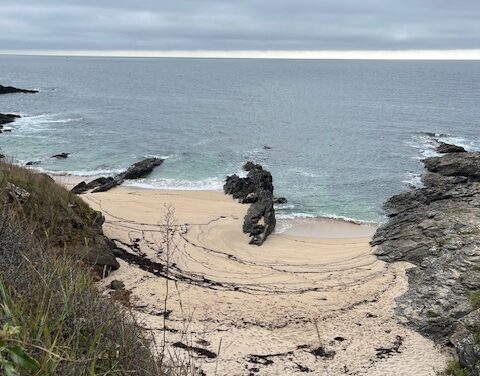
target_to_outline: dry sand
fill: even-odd
[[[120,187],[105,193],[82,195],[84,199],[94,208],[102,211],[106,217],[105,233],[130,253],[165,265],[168,253],[169,269],[151,263],[149,271],[121,260],[121,268],[101,283],[105,287],[114,279],[121,280],[132,293],[135,308],[145,327],[151,329],[161,344],[163,336],[163,313],[167,282],[161,275],[169,275],[166,334],[169,351],[180,355],[186,351],[170,345],[177,342],[211,351],[218,355],[212,359],[189,352],[207,375],[288,375],[308,373],[315,375],[433,375],[445,365],[448,355],[429,340],[402,325],[394,315],[395,298],[407,289],[405,273],[408,264],[400,263],[388,265],[375,258],[368,243],[374,228],[336,221],[296,221],[285,233],[273,234],[262,247],[248,245],[249,238],[241,232],[242,220],[247,208],[219,192],[193,191],[165,191]],[[167,253],[162,244],[162,225],[165,203],[174,206],[178,226],[175,233],[176,249]]]

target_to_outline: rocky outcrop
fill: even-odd
[[[0,85],[0,95],[4,94],[19,93],[38,93],[38,91],[36,90],[21,89],[10,86],[6,86]]]
[[[1,114],[0,112],[0,133],[10,132],[12,130],[4,128],[4,125],[7,124],[14,122],[16,119],[20,118],[20,115],[10,114]]]
[[[466,152],[466,151],[463,147],[455,145],[442,142],[439,142],[439,146],[436,149],[437,152],[442,154],[460,152]]]
[[[117,180],[136,179],[142,178],[146,176],[152,172],[154,168],[161,165],[164,161],[164,159],[158,158],[148,158],[141,161],[137,162],[132,165],[124,172],[120,174],[115,177]]]
[[[17,119],[21,117],[20,115],[12,114],[1,114],[0,112],[0,125],[2,125],[14,122]]]
[[[84,193],[93,189],[92,193],[105,192],[121,184],[126,180],[142,178],[150,174],[154,168],[161,165],[164,161],[164,159],[156,158],[147,158],[147,159],[134,163],[125,171],[113,177],[101,177],[87,183],[84,180],[71,189],[72,192],[78,194]]]
[[[422,334],[442,344],[452,344],[456,349],[461,367],[466,367],[471,375],[478,376],[480,372],[480,152],[452,152],[443,156],[428,158],[423,161],[428,172],[422,178],[424,186],[392,197],[384,205],[385,212],[389,217],[388,222],[379,228],[373,238],[371,244],[376,246],[375,255],[386,262],[406,261],[416,266],[408,270],[409,290],[398,299],[397,313],[408,320],[409,324]]]
[[[251,238],[250,244],[261,245],[274,230],[276,223],[274,205],[272,176],[271,173],[263,169],[261,165],[251,162],[247,162],[243,167],[248,173],[244,179],[236,175],[227,176],[224,186],[224,192],[231,195],[242,203],[249,203],[251,204],[244,219],[243,228],[243,232],[249,234]]]

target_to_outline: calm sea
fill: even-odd
[[[406,189],[409,184],[418,184],[422,158],[434,154],[434,134],[472,150],[480,149],[480,62],[412,61],[356,61],[116,58],[81,58],[0,56],[0,84],[41,90],[36,95],[20,94],[0,96],[0,112],[20,113],[24,118],[12,125],[13,132],[0,135],[0,149],[23,163],[32,160],[43,160],[39,168],[47,171],[80,175],[96,175],[113,173],[144,157],[155,156],[167,157],[167,161],[148,178],[134,183],[142,186],[178,189],[220,189],[225,175],[238,172],[246,160],[257,161],[273,172],[276,195],[288,197],[289,203],[279,208],[280,217],[339,217],[372,222],[382,221],[381,204],[391,195]],[[51,155],[60,152],[72,153],[67,160],[48,159]]]

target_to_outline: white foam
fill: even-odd
[[[223,186],[223,180],[216,178],[208,178],[199,180],[173,179],[164,178],[160,179],[142,179],[127,181],[123,185],[143,188],[156,189],[179,190],[222,190]]]
[[[406,175],[404,180],[402,180],[402,182],[409,186],[416,188],[419,188],[423,186],[423,184],[421,180],[421,174],[412,172],[408,172]]]
[[[84,170],[61,171],[51,170],[37,165],[32,167],[36,170],[47,173],[52,175],[63,176],[75,176],[82,177],[103,176],[109,176],[118,174],[124,171],[124,169],[106,169]]]

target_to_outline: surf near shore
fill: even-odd
[[[289,375],[305,373],[336,375],[344,374],[385,375],[433,375],[444,366],[447,356],[430,341],[402,325],[394,316],[395,298],[407,290],[406,263],[385,264],[373,255],[369,243],[375,228],[334,220],[294,220],[283,233],[273,233],[261,247],[249,245],[249,237],[242,232],[242,221],[248,207],[219,192],[158,190],[121,186],[107,192],[81,195],[95,209],[102,211],[106,218],[103,231],[121,248],[120,269],[100,283],[108,294],[112,280],[120,280],[131,293],[130,300],[143,326],[152,332],[160,345],[165,333],[168,350],[192,357],[206,375]],[[175,210],[174,250],[167,252],[162,247],[165,204]],[[57,181],[69,185],[72,181],[57,177]]]

